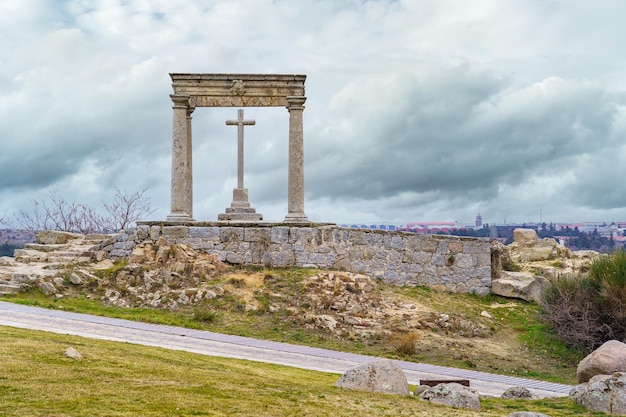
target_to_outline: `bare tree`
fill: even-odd
[[[112,201],[108,202],[102,201],[104,207],[107,213],[105,221],[107,229],[118,231],[126,228],[132,225],[142,218],[155,212],[155,209],[151,207],[150,200],[145,194],[148,188],[133,193],[129,193],[116,188]]]
[[[85,234],[98,232],[102,230],[104,219],[96,210],[89,206],[73,202],[69,202],[62,197],[54,190],[48,190],[49,196],[48,201],[35,199],[31,200],[33,206],[30,212],[20,210],[16,222],[22,229],[34,231],[45,230],[58,230]]]
[[[54,190],[48,190],[49,196],[47,200],[31,199],[32,207],[30,211],[20,210],[19,216],[15,218],[15,223],[25,230],[35,231],[46,230],[57,230],[85,234],[118,231],[128,227],[144,216],[151,214],[156,210],[151,207],[149,198],[145,196],[147,189],[132,193],[123,192],[116,188],[115,194],[110,202],[102,201],[106,215],[102,214],[91,206],[74,202],[69,202],[62,197]]]

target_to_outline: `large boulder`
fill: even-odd
[[[626,374],[618,373],[611,375],[597,375],[590,379],[589,382],[578,385],[570,391],[569,396],[573,401],[591,411],[600,412],[612,415],[626,415]]]
[[[480,399],[479,394],[476,390],[469,388],[457,383],[443,383],[435,386],[421,393],[420,397],[422,400],[437,404],[460,408],[467,408],[475,410],[480,410]]]
[[[531,229],[514,229],[514,242],[507,246],[507,250],[512,261],[517,263],[521,263],[550,260],[562,258],[572,258],[572,252],[566,247],[557,243],[555,239],[549,238],[539,239],[535,231]]]
[[[407,380],[402,370],[396,363],[391,360],[382,360],[373,362],[362,364],[347,370],[339,380],[334,385],[342,388],[405,395],[409,395],[410,392]]]
[[[514,243],[515,242],[523,244],[538,242],[539,238],[535,230],[533,229],[516,228],[513,232]]]
[[[492,280],[491,291],[494,294],[506,297],[522,299],[526,301],[531,301],[540,302],[543,289],[550,283],[547,279],[542,277],[523,272],[502,271],[499,278]]]
[[[578,383],[583,383],[589,381],[594,375],[610,375],[616,372],[626,372],[626,344],[616,340],[612,340],[606,342],[601,346],[583,359],[579,364],[577,370]]]

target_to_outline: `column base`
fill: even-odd
[[[288,213],[283,221],[287,223],[289,222],[294,223],[308,223],[310,222],[307,216],[302,212],[303,213]]]
[[[264,216],[260,213],[250,212],[240,212],[230,211],[232,212],[218,214],[218,220],[223,221],[262,221]]]
[[[167,216],[166,221],[171,222],[186,222],[195,221],[191,216],[186,213],[182,212],[178,212],[180,213],[171,213],[171,214]]]
[[[256,210],[250,206],[248,199],[248,189],[244,188],[235,188],[233,191],[233,202],[231,203],[231,207],[225,209],[225,213],[218,214],[218,220],[228,220],[251,221],[259,221],[263,220],[263,215],[259,213],[256,213]]]

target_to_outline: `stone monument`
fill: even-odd
[[[244,109],[238,109],[238,120],[227,120],[225,125],[232,125],[237,126],[238,142],[238,149],[237,153],[238,161],[238,179],[237,188],[233,189],[233,200],[230,207],[226,208],[224,213],[218,214],[218,220],[230,220],[253,221],[259,221],[263,219],[262,214],[256,212],[256,210],[250,206],[248,196],[248,189],[244,187],[244,126],[250,126],[255,125],[256,120],[244,120]]]
[[[306,100],[304,85],[306,75],[227,74],[194,74],[176,73],[170,75],[174,94],[170,95],[173,103],[171,209],[166,221],[171,222],[193,222],[192,138],[191,131],[191,115],[196,107],[250,107],[283,106],[289,111],[288,181],[288,206],[284,222],[297,223],[310,223],[304,211],[304,173],[303,118],[304,104]],[[239,195],[233,197],[233,203],[241,200],[244,196]]]

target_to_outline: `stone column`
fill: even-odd
[[[189,160],[189,137],[187,116],[190,96],[186,95],[176,95],[174,94],[170,96],[174,104],[173,109],[172,154],[171,202],[171,213],[167,217],[166,221],[193,221],[191,215],[187,212],[191,191],[191,176]]]
[[[191,116],[195,109],[195,107],[191,106],[187,108],[187,119],[187,139],[186,144],[187,150],[187,154],[188,174],[189,178],[188,191],[186,195],[185,212],[191,217],[193,217],[193,172],[192,149],[192,116]]]
[[[307,97],[297,96],[290,96],[286,98],[288,103],[287,108],[290,114],[289,129],[289,160],[288,183],[288,213],[283,221],[287,222],[310,222],[304,212],[304,158],[303,135],[303,117],[304,103]]]

